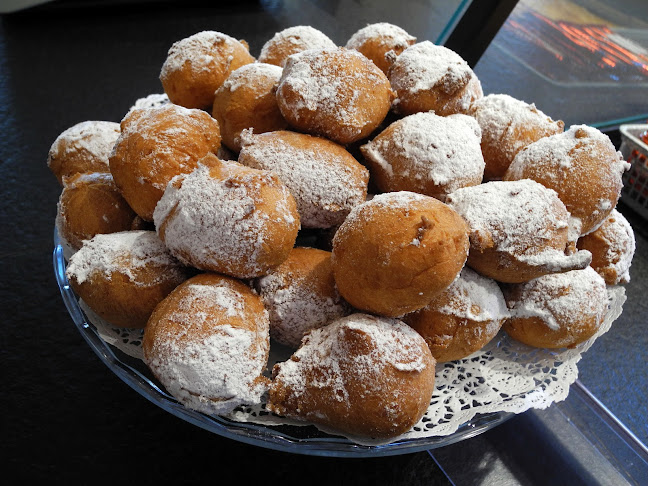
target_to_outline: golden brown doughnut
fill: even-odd
[[[502,179],[506,171],[517,153],[526,146],[544,137],[563,132],[564,125],[563,121],[555,121],[536,108],[534,104],[529,104],[505,94],[490,94],[473,102],[469,110],[469,114],[475,117],[481,128],[482,132],[481,146],[485,163],[484,179],[488,181]]]
[[[416,38],[412,36],[398,26],[385,22],[381,22],[368,25],[354,33],[346,44],[346,48],[357,50],[371,60],[387,75],[395,57],[402,53],[406,48],[416,43]],[[387,52],[392,52],[394,56],[386,56]]]
[[[569,214],[555,192],[532,180],[516,181],[493,181],[476,186],[459,189],[448,196],[445,201],[464,218],[470,228],[470,249],[467,264],[477,272],[501,282],[517,283],[524,282],[548,273],[586,268],[592,258],[589,252],[571,252],[576,243],[568,238]]]
[[[380,192],[410,191],[428,195],[444,201],[447,194],[463,187],[481,184],[483,175],[484,163],[480,146],[480,129],[474,118],[462,114],[458,114],[442,117],[430,112],[423,112],[407,116],[394,122],[372,140],[361,147],[361,151],[370,168],[373,181]]]
[[[240,164],[259,169],[273,171],[289,189],[296,201],[303,228],[326,228],[341,224],[352,208],[366,200],[369,173],[344,147],[324,138],[288,131],[276,131],[258,135],[242,134],[242,148],[238,160]]]
[[[437,362],[444,362],[462,359],[481,349],[496,336],[508,314],[507,306],[499,286],[492,280],[478,274],[465,266],[459,276],[452,284],[422,309],[403,317],[404,322],[411,326],[424,338]]]
[[[332,40],[320,31],[310,26],[301,25],[290,27],[278,32],[262,46],[258,61],[283,67],[287,59],[290,55],[310,49],[334,49],[337,47]]]
[[[591,267],[603,277],[607,285],[615,285],[621,283],[627,283],[631,280],[629,271],[635,250],[635,238],[633,230],[626,218],[614,208],[600,227],[594,231],[580,238],[577,243],[578,249],[587,250],[592,253]]]
[[[98,234],[88,241],[70,258],[66,273],[68,279],[73,290],[94,312],[113,326],[123,328],[143,328],[156,305],[162,301],[174,288],[189,277],[189,271],[171,256],[164,245],[153,231],[126,231],[109,234]]]
[[[400,115],[404,115],[433,110],[437,115],[444,116],[455,113],[467,113],[471,103],[483,96],[481,84],[469,65],[455,52],[442,46],[435,45],[429,41],[423,41],[409,47],[394,60],[389,73],[389,80],[398,97],[394,102],[394,108]]]
[[[210,115],[200,110],[190,110],[174,104],[168,104],[157,108],[137,109],[130,112],[121,122],[122,131],[110,159],[110,171],[118,187],[129,204],[142,219],[152,222],[153,212],[169,181],[176,175],[189,172],[195,168],[199,159],[209,153],[217,153],[221,139],[218,124]]]
[[[54,141],[48,153],[47,164],[61,185],[63,185],[63,177],[68,177],[78,173],[110,172],[108,163],[110,154],[120,134],[120,127],[118,123],[103,121],[83,121],[63,131]]]
[[[389,111],[393,94],[387,78],[379,68],[368,59],[357,51],[342,48],[325,50],[307,50],[289,57],[277,88],[277,99],[282,115],[291,125],[300,131],[323,136],[342,144],[347,144],[361,139],[367,136],[377,128]]]
[[[215,91],[223,84],[232,71],[246,64],[254,62],[254,58],[250,55],[247,43],[243,40],[239,41],[223,33],[212,31],[202,31],[174,43],[169,50],[159,76],[164,90],[171,102],[188,108],[211,109],[213,103]]]
[[[331,263],[331,253],[320,249],[300,247],[296,247],[290,253],[287,260],[264,276],[256,280],[255,287],[269,312],[270,320],[270,336],[279,343],[295,348],[299,346],[302,338],[310,329],[319,328],[338,318],[348,315],[351,311],[350,307],[341,297],[336,288]]]
[[[259,297],[248,287],[241,282],[221,275],[205,273],[195,276],[178,287],[158,305],[146,326],[142,345],[146,364],[171,395],[187,407],[208,414],[227,414],[240,405],[252,405],[260,403],[262,394],[267,390],[268,380],[261,375],[266,369],[269,349],[268,316]]]
[[[209,155],[201,160],[197,168],[192,173],[179,175],[170,182],[154,213],[154,222],[159,235],[174,256],[187,264],[203,270],[212,271],[240,278],[252,278],[262,275],[281,264],[288,256],[294,245],[299,227],[299,218],[294,199],[289,191],[273,173],[249,168],[234,162],[222,162],[213,155]]]
[[[288,361],[275,365],[267,408],[278,414],[313,423],[326,432],[348,436],[362,443],[387,442],[411,429],[421,418],[429,406],[434,389],[435,362],[425,342],[416,332],[400,321],[363,314],[354,314],[337,320],[325,327],[313,330],[304,338],[301,346]]]
[[[59,235],[72,251],[77,251],[82,245],[84,240],[88,240],[97,234],[104,234],[130,230],[136,215],[124,199],[115,184],[110,173],[78,173],[73,176],[63,178],[64,186],[58,202],[56,223]]]
[[[504,286],[504,293],[511,315],[505,322],[503,328],[512,338],[530,346],[542,348],[572,348],[595,335],[604,319],[608,304],[608,297],[604,280],[590,266],[584,269],[571,271],[565,273],[546,275],[522,284]]]
[[[464,265],[468,251],[468,228],[462,218],[448,206],[431,197],[409,192],[394,192],[377,195],[369,201],[354,208],[336,233],[333,242],[332,260],[335,279],[340,294],[352,305],[358,309],[386,316],[397,317],[424,307],[434,297],[450,285]]]
[[[621,174],[630,167],[616,150],[609,137],[595,128],[584,125],[575,125],[565,132],[541,139],[527,146],[518,153],[504,176],[504,180],[532,179],[556,191],[572,217],[571,230],[575,239],[596,229],[605,219],[617,204],[623,184]]]
[[[220,88],[216,91],[211,115],[218,121],[223,143],[231,150],[238,152],[241,148],[240,135],[242,130],[250,128],[256,133],[262,133],[287,128],[288,124],[284,119],[279,110],[275,94],[275,87],[281,76],[282,68],[269,64],[251,63],[234,70]]]

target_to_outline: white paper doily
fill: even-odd
[[[551,350],[530,347],[513,340],[502,331],[483,349],[464,359],[437,365],[435,392],[427,412],[411,431],[394,440],[449,435],[454,433],[459,427],[479,414],[498,412],[521,413],[531,408],[543,409],[567,397],[571,384],[578,378],[577,364],[583,352],[587,351],[599,336],[608,331],[621,312],[626,299],[624,287],[608,287],[609,306],[604,320],[598,333],[591,339],[572,349]],[[142,359],[141,343],[142,331],[117,329],[108,325],[94,313],[81,301],[80,306],[103,339],[131,357]],[[308,425],[283,418],[266,411],[265,404],[252,407],[241,407],[228,416],[231,420],[270,426],[286,424],[295,425]],[[290,358],[291,350],[281,346],[272,346],[268,370],[277,362]]]

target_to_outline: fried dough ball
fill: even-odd
[[[250,55],[247,43],[242,40],[237,40],[221,32],[209,31],[202,31],[174,43],[169,50],[159,76],[164,90],[171,102],[188,108],[211,109],[213,103],[215,91],[223,84],[232,71],[246,64],[254,62],[254,58]]]
[[[416,39],[401,28],[395,25],[383,22],[368,25],[354,33],[346,44],[346,48],[357,50],[371,60],[387,75],[395,57],[399,55],[408,47],[416,43]],[[389,52],[393,52],[394,56],[385,56]]]
[[[138,99],[135,102],[130,108],[128,112],[129,113],[134,110],[139,109],[158,108],[166,105],[170,103],[170,101],[166,93],[154,93]]]
[[[435,362],[424,340],[412,329],[400,321],[363,314],[354,314],[337,320],[325,327],[313,330],[304,338],[301,346],[288,361],[275,365],[267,408],[276,413],[296,419],[310,422],[326,432],[345,435],[360,443],[385,443],[410,430],[421,418],[429,406],[434,389]]]
[[[493,181],[476,186],[459,189],[447,197],[445,202],[464,218],[470,228],[470,249],[467,264],[481,274],[502,282],[517,283],[527,281],[545,274],[585,268],[590,262],[591,254],[585,251],[571,252],[576,243],[568,238],[569,213],[555,192],[532,180],[515,181]]]
[[[635,251],[636,245],[633,229],[625,217],[618,210],[614,209],[598,229],[580,238],[577,243],[578,249],[591,251],[592,255],[591,267],[603,277],[607,285],[615,285],[621,283],[628,283],[630,279],[629,271]]]
[[[288,124],[279,111],[274,89],[282,74],[282,68],[270,64],[252,63],[241,67],[234,71],[216,92],[211,115],[218,121],[223,143],[231,150],[237,152],[241,150],[240,135],[242,130],[250,128],[256,133],[262,133],[287,128]]]
[[[110,173],[78,173],[73,176],[63,178],[64,186],[58,202],[56,224],[60,237],[72,253],[80,249],[84,241],[89,239],[98,234],[104,234],[130,230],[136,217],[135,213],[124,199],[115,184]]]
[[[98,234],[84,244],[70,259],[66,271],[66,275],[74,292],[99,316],[112,325],[121,328],[144,328],[153,310],[173,289],[189,277],[189,271],[172,257],[164,245],[153,231],[127,231],[108,234]]]
[[[63,178],[79,173],[110,172],[109,165],[109,156],[120,134],[120,127],[118,123],[103,121],[83,121],[63,131],[54,141],[48,153],[47,164],[61,185],[63,185]]]
[[[429,41],[423,41],[409,47],[394,60],[389,73],[389,80],[396,93],[397,98],[394,103],[394,108],[400,115],[404,115],[433,110],[437,115],[444,116],[455,113],[467,113],[472,102],[483,96],[481,84],[469,65],[455,52],[442,46],[435,45]]]
[[[290,27],[278,32],[262,46],[258,61],[283,67],[287,59],[290,55],[311,49],[335,49],[337,46],[330,38],[320,31],[310,26],[301,25]]]
[[[168,104],[157,108],[137,109],[130,112],[121,122],[122,131],[110,159],[110,170],[117,185],[124,197],[139,216],[146,221],[152,221],[154,208],[162,195],[168,182],[176,175],[192,171],[196,166],[199,159],[209,153],[217,153],[221,139],[218,123],[208,114],[200,110],[190,110],[174,104]]]
[[[444,201],[447,194],[463,187],[481,184],[485,165],[480,146],[481,131],[474,118],[462,114],[458,114],[442,117],[430,112],[424,112],[407,116],[391,124],[370,142],[361,147],[361,151],[370,168],[373,181],[380,192],[410,191],[428,195]]]
[[[289,56],[277,89],[277,99],[281,113],[290,125],[301,131],[325,137],[342,144],[348,144],[366,137],[378,127],[389,111],[393,95],[388,79],[380,69],[368,59],[357,51],[342,48],[325,50],[310,50]]]
[[[302,338],[309,330],[321,327],[336,319],[351,314],[351,308],[341,297],[336,288],[331,263],[331,253],[320,249],[301,247],[295,247],[285,261],[266,275],[256,280],[255,287],[269,312],[270,320],[270,334],[273,339],[282,344],[295,348],[299,346]]]
[[[254,405],[259,403],[268,386],[268,381],[262,374],[266,368],[269,349],[268,316],[259,297],[248,287],[240,281],[221,275],[205,273],[195,276],[176,288],[154,311],[144,331],[143,343],[144,361],[170,394],[188,408],[208,414],[227,414],[240,405]]]
[[[565,273],[546,275],[528,282],[504,287],[504,295],[512,316],[505,321],[503,328],[512,338],[530,346],[541,348],[572,348],[594,336],[599,329],[607,311],[608,297],[604,280],[590,266],[584,269],[571,271]]]
[[[181,261],[198,269],[217,272],[239,278],[253,278],[264,274],[285,261],[294,245],[299,227],[299,218],[294,199],[289,191],[273,173],[249,168],[233,162],[222,162],[213,155],[202,158],[197,168],[193,172],[175,177],[169,184],[154,213],[154,220],[157,232],[172,254]]]
[[[409,192],[394,192],[377,195],[369,201],[354,208],[336,233],[333,242],[332,260],[335,279],[340,294],[355,308],[390,317],[397,317],[422,308],[452,283],[464,265],[468,251],[468,227],[461,217],[452,209],[434,198]]]
[[[587,234],[599,227],[617,204],[623,184],[622,175],[630,166],[616,150],[609,137],[595,128],[584,125],[575,125],[565,132],[541,139],[527,146],[517,154],[504,176],[504,180],[532,179],[556,191],[572,217],[571,230],[574,238]]]
[[[469,114],[475,117],[481,128],[482,133],[481,146],[485,163],[484,179],[488,181],[493,180],[501,180],[516,154],[524,147],[544,137],[562,133],[565,124],[561,121],[555,121],[536,108],[535,104],[529,104],[505,94],[490,94],[473,102],[469,110]]]
[[[457,278],[448,288],[438,295],[423,309],[404,316],[403,320],[417,331],[424,338],[437,362],[444,362],[462,359],[481,349],[496,336],[509,313],[502,292],[496,282],[475,272],[466,266]]]
[[[288,131],[276,131],[258,135],[244,135],[242,143],[243,147],[239,155],[239,163],[254,168],[268,170],[274,172],[288,188],[296,200],[302,227],[307,228],[326,228],[341,224],[353,207],[365,201],[369,176],[367,169],[363,166],[343,147],[327,139]]]

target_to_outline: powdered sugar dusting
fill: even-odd
[[[558,191],[559,195],[566,198],[566,203],[573,217],[582,219],[583,230],[588,233],[600,225],[612,206],[610,199],[611,192],[616,194],[614,205],[622,188],[622,175],[630,166],[615,149],[609,138],[604,134],[595,128],[584,125],[574,125],[564,132],[543,138],[527,146],[516,155],[506,174],[506,179],[520,179],[524,177],[541,177],[543,182]],[[590,197],[599,197],[590,208],[586,197],[583,202],[569,201],[569,193],[590,183],[595,184],[599,191]],[[588,181],[583,180],[584,171],[591,169],[592,164],[587,161],[596,161],[596,180]],[[594,228],[590,227],[595,222]]]
[[[460,189],[448,196],[447,203],[461,215],[469,224],[472,235],[479,235],[480,240],[492,240],[493,248],[498,251],[508,253],[517,259],[533,265],[549,267],[552,271],[558,271],[566,265],[591,258],[590,252],[578,252],[572,255],[565,255],[565,246],[560,247],[561,242],[567,244],[567,239],[560,237],[560,231],[568,227],[569,214],[555,192],[532,180],[526,179],[518,181],[494,181],[476,186]]]
[[[79,251],[72,256],[66,271],[67,278],[73,278],[80,284],[84,282],[94,274],[101,274],[110,279],[113,273],[118,273],[126,276],[132,281],[140,285],[144,285],[137,280],[137,270],[152,264],[162,266],[177,267],[178,263],[169,253],[166,247],[153,231],[127,231],[108,234],[100,234],[85,242]],[[149,282],[153,285],[157,282]]]
[[[489,278],[480,275],[469,268],[464,267],[459,276],[448,288],[444,293],[447,303],[439,308],[439,312],[473,320],[478,322],[495,321],[495,325],[499,328],[498,322],[509,315],[503,294],[495,281]]]
[[[119,144],[126,143],[130,139],[137,140],[139,146],[143,146],[149,149],[146,153],[126,153],[129,157],[128,162],[147,175],[139,180],[143,184],[148,184],[163,191],[168,183],[169,173],[186,172],[194,167],[197,160],[211,150],[215,150],[220,144],[220,136],[217,122],[201,110],[191,109],[169,103],[160,106],[133,110],[124,120]]]
[[[256,286],[269,312],[271,324],[271,336],[283,344],[297,348],[302,338],[309,330],[321,327],[334,320],[349,314],[350,308],[335,290],[332,294],[324,293],[308,280],[308,273],[301,274],[297,271],[286,274],[280,267],[277,271],[273,271],[257,280]]]
[[[355,134],[360,132],[365,125],[374,122],[370,113],[363,109],[368,93],[366,88],[361,92],[353,87],[364,87],[383,86],[387,82],[383,74],[371,61],[355,50],[337,49],[306,50],[288,57],[278,88],[278,97],[284,88],[288,87],[293,95],[290,101],[290,111],[296,115],[302,110],[321,113],[323,117],[333,117],[339,124],[338,130]],[[340,69],[339,64],[345,58],[345,63],[350,63],[352,58],[367,68],[362,70]]]
[[[51,147],[48,156],[47,163],[50,167],[53,157],[64,157],[72,153],[84,152],[94,160],[100,163],[105,164],[107,173],[109,171],[108,164],[110,154],[120,134],[120,127],[118,123],[106,121],[83,121],[65,130],[56,138]]]
[[[602,256],[594,255],[592,265],[597,272],[602,275],[608,284],[628,283],[630,279],[630,269],[636,248],[636,243],[633,229],[625,217],[618,210],[613,209],[608,217],[597,230],[584,237],[583,241],[591,239],[597,240],[602,247]],[[578,247],[584,246],[594,252],[595,248],[586,243],[582,245],[580,240]]]
[[[455,52],[442,46],[438,46],[429,41],[423,41],[409,47],[396,58],[393,69],[398,69],[403,75],[389,77],[393,87],[396,91],[405,90],[412,93],[432,89],[437,87],[448,92],[454,91],[457,86],[464,86],[473,75],[472,71],[467,63]]]
[[[245,165],[274,172],[289,189],[297,204],[302,226],[309,228],[328,228],[342,223],[352,208],[365,201],[368,181],[368,171],[349,154],[345,157],[341,156],[342,148],[331,150],[324,141],[305,135],[295,135],[290,138],[285,139],[280,135],[287,132],[274,132],[253,136],[242,134],[243,146],[238,160]]]
[[[379,45],[384,45],[393,48],[397,48],[404,49],[416,41],[416,38],[407,33],[405,30],[395,25],[385,22],[370,24],[353,34],[346,44],[346,48],[358,49],[368,41],[373,39],[377,40]]]
[[[301,25],[287,28],[277,33],[269,40],[264,44],[260,52],[259,59],[260,62],[266,62],[267,59],[272,56],[272,50],[277,48],[278,45],[282,46],[282,50],[287,49],[292,54],[310,49],[336,49],[335,43],[322,32],[310,26]]]
[[[130,108],[128,112],[130,112],[136,109],[142,109],[157,108],[165,105],[171,102],[168,97],[167,93],[154,93],[138,99],[135,102]]]
[[[597,319],[597,323],[601,321],[606,310],[608,301],[605,282],[590,266],[582,270],[575,270],[563,273],[546,275],[520,285],[520,296],[513,301],[508,301],[512,317],[538,317],[552,330],[559,330],[561,326],[568,325],[575,313],[587,316],[594,315]]]
[[[187,286],[192,299],[208,301],[213,305],[221,309],[226,317],[237,317],[244,318],[244,303],[240,295],[233,289],[223,284],[218,286],[192,283]],[[186,306],[185,311],[190,312],[195,309],[194,305],[190,304]]]
[[[239,43],[239,41],[223,33],[214,31],[202,31],[174,43],[169,50],[167,57],[161,69],[160,78],[165,78],[172,72],[177,71],[188,65],[192,72],[209,71],[214,63],[223,60],[215,57],[219,55],[215,47],[223,43],[227,52],[233,51]],[[233,59],[231,55],[227,58],[223,59],[229,65]]]
[[[283,71],[281,67],[275,65],[258,62],[254,62],[240,67],[232,72],[228,78],[225,81],[220,89],[229,90],[230,92],[234,92],[242,87],[247,86],[257,78],[264,78],[278,82]]]
[[[289,191],[268,173],[251,170],[243,175],[237,170],[238,164],[223,161],[223,177],[218,179],[212,177],[208,166],[201,164],[191,174],[176,176],[168,185],[163,196],[156,206],[153,217],[158,233],[163,226],[163,238],[167,246],[180,260],[199,268],[210,269],[215,266],[222,267],[224,273],[236,272],[234,268],[243,261],[252,273],[262,271],[263,267],[258,258],[269,237],[268,225],[292,226],[296,224],[288,205]],[[258,209],[262,184],[268,184],[278,188],[283,197],[277,200],[276,212],[278,216],[270,221],[268,213]]]
[[[332,387],[338,400],[347,400],[349,395],[346,389],[346,380],[342,369],[353,370],[357,377],[361,375],[369,388],[373,382],[378,383],[385,367],[392,367],[401,371],[422,371],[426,366],[425,356],[421,345],[426,346],[420,335],[399,320],[360,314],[354,314],[337,320],[325,327],[310,331],[291,359],[277,365],[276,379],[298,396],[306,392],[306,386],[319,388]],[[360,353],[351,351],[345,335],[349,330],[360,332],[369,338],[369,348]],[[315,368],[323,370],[320,381],[306,383],[304,370]]]
[[[508,160],[512,161],[516,154],[531,141],[527,136],[519,136],[518,131],[532,130],[540,136],[552,134],[561,130],[562,122],[556,122],[535,107],[533,103],[529,104],[505,94],[490,94],[474,101],[471,107],[471,115],[476,118],[483,131],[482,136],[490,147],[504,141],[499,147],[505,154]]]
[[[481,182],[485,165],[480,146],[481,131],[476,121],[471,117],[459,114],[441,117],[429,112],[412,114],[395,122],[385,131],[363,147],[363,152],[369,159],[377,164],[392,178],[401,178],[422,192],[430,181],[437,186],[443,186],[444,192],[451,192],[470,183],[475,184]]]

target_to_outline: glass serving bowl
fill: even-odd
[[[334,457],[376,457],[412,453],[444,446],[476,436],[504,422],[516,414],[508,412],[495,412],[478,415],[464,423],[453,434],[442,436],[407,438],[387,444],[371,446],[357,444],[345,438],[329,435],[312,426],[277,425],[269,426],[245,422],[237,422],[224,417],[206,415],[186,408],[164,390],[141,360],[131,357],[103,339],[81,308],[78,298],[69,285],[65,272],[66,262],[58,233],[55,229],[53,259],[54,273],[64,302],[75,326],[92,349],[107,367],[124,382],[144,397],[164,410],[190,423],[221,436],[258,446],[281,451],[301,454]]]

